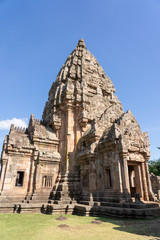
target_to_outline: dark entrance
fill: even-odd
[[[111,188],[112,186],[111,180],[111,176],[110,169],[105,169],[105,188]]]
[[[131,197],[135,197],[136,189],[135,177],[135,173],[134,166],[133,165],[129,165],[128,167],[129,181],[130,187],[130,191]]]
[[[17,172],[16,182],[15,186],[22,187],[23,185],[24,176],[24,172],[20,171]]]

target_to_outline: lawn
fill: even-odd
[[[109,240],[135,240],[148,239],[146,240],[160,239],[160,219],[148,220],[127,220],[96,217],[83,217],[72,215],[63,215],[68,219],[61,221],[55,219],[59,217],[59,215],[28,214],[0,214],[0,240],[65,240],[102,240],[100,239]],[[94,221],[97,223],[92,223]]]

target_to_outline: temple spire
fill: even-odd
[[[85,49],[86,49],[86,46],[83,39],[80,39],[77,45],[77,47],[81,47]]]

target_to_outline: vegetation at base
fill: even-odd
[[[160,234],[159,227],[160,219],[146,220],[140,220],[136,219],[132,220],[124,219],[116,219],[100,217],[86,217],[71,215],[65,215],[66,219],[62,222],[55,219],[60,216],[58,215],[30,214],[0,214],[0,240],[59,240],[57,239],[64,240],[101,240],[103,239],[108,240],[112,239],[113,240],[151,240],[155,239],[160,238]],[[103,222],[100,224],[95,224],[98,222]]]
[[[149,161],[149,172],[155,174],[156,176],[160,176],[160,159],[156,160],[153,160]]]

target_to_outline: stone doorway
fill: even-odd
[[[135,197],[135,193],[140,193],[140,196],[142,196],[141,190],[141,186],[140,183],[141,185],[140,177],[141,179],[139,168],[140,166],[138,164],[128,163],[128,171],[129,181],[130,193],[131,197]]]

